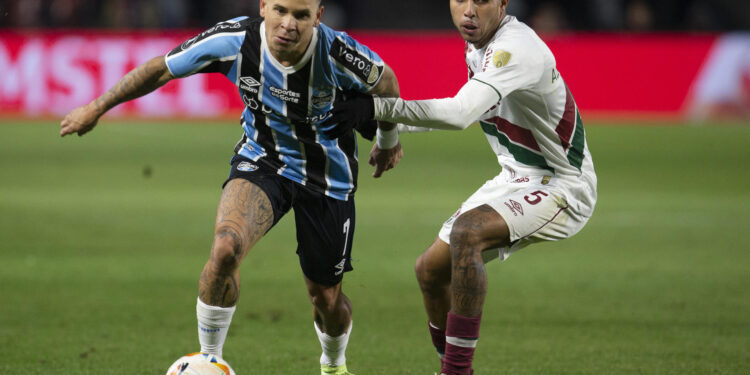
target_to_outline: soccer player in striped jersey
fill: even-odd
[[[351,330],[352,304],[342,291],[343,273],[352,270],[350,260],[355,221],[354,196],[358,173],[356,136],[352,130],[335,139],[323,134],[334,125],[323,125],[338,94],[343,91],[398,96],[398,84],[394,74],[378,55],[346,34],[329,28],[320,22],[323,10],[320,0],[260,0],[261,19],[236,18],[219,24],[186,41],[165,56],[157,57],[134,69],[109,91],[89,104],[73,110],[61,123],[61,136],[76,133],[80,136],[90,131],[105,112],[118,104],[145,95],[172,80],[198,73],[221,73],[233,82],[246,106],[241,119],[243,134],[236,146],[230,172],[219,203],[211,252],[200,278],[196,310],[201,351],[221,356],[228,329],[239,297],[239,266],[251,248],[289,209],[294,209],[298,244],[297,252],[313,307],[314,325],[323,351],[320,362],[322,374],[349,374],[345,361],[345,351]],[[398,146],[386,152],[376,176],[395,165],[402,154]],[[384,130],[396,125],[383,123]],[[376,131],[371,128],[369,139]]]
[[[405,131],[432,129],[460,130],[478,122],[497,157],[501,170],[499,175],[488,181],[463,203],[455,214],[445,222],[436,240],[416,261],[416,274],[423,294],[432,340],[441,358],[441,374],[472,374],[472,361],[478,338],[487,281],[484,264],[494,258],[506,259],[511,253],[535,242],[568,238],[581,230],[593,212],[596,200],[596,176],[577,105],[557,68],[553,54],[532,29],[506,13],[508,0],[450,0],[450,8],[455,26],[465,41],[465,54],[469,80],[453,98],[409,101],[360,95],[335,103],[332,121],[340,124],[331,134],[343,133],[371,118],[401,123],[398,128]],[[398,130],[379,131],[377,146],[370,156],[377,162],[385,150],[397,144]]]

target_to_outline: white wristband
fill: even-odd
[[[393,129],[389,130],[383,130],[379,128],[377,130],[377,134],[376,139],[377,145],[381,150],[385,150],[390,149],[394,147],[398,144],[399,140],[398,135],[398,127],[394,127]]]

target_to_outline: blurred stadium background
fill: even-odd
[[[572,239],[522,251],[503,264],[489,264],[490,289],[476,362],[477,374],[750,374],[750,172],[750,2],[737,0],[510,0],[509,12],[536,29],[556,55],[559,69],[578,101],[599,178],[599,204],[589,225]],[[215,209],[232,147],[242,132],[237,124],[242,104],[233,86],[218,76],[197,76],[173,82],[153,94],[111,111],[87,137],[58,139],[58,122],[67,111],[96,97],[137,64],[164,53],[214,23],[240,15],[257,16],[258,0],[0,0],[0,353],[0,374],[159,374],[178,356],[197,349],[194,309],[197,279],[210,245]],[[497,168],[480,129],[402,136],[406,155],[400,166],[380,180],[371,179],[369,165],[361,168],[354,272],[346,276],[345,289],[355,305],[355,327],[347,357],[355,374],[432,374],[436,366],[412,269],[415,258],[431,242],[443,220]],[[314,374],[319,353],[294,250],[293,221],[288,216],[251,253],[243,266],[243,295],[224,353],[239,374]],[[407,99],[452,96],[466,79],[461,40],[452,28],[446,0],[325,1],[324,23],[346,30],[379,53],[395,71]],[[371,144],[360,141],[360,160],[365,160]]]
[[[559,67],[586,117],[627,115],[631,117],[700,122],[717,118],[747,121],[750,111],[750,2],[733,0],[647,1],[643,0],[572,0],[568,1],[512,0],[508,11],[536,29],[550,45],[558,60]],[[164,53],[197,32],[239,14],[258,16],[258,1],[118,0],[0,0],[0,72],[0,114],[27,117],[58,116],[106,89],[131,68],[153,56]],[[325,1],[324,23],[347,30],[380,53],[398,74],[405,98],[441,97],[453,94],[465,79],[461,50],[462,42],[453,30],[446,4],[436,5],[434,0],[385,1]],[[236,115],[241,105],[232,86],[219,77],[200,77],[170,85],[168,89],[119,110],[116,114],[151,117]]]

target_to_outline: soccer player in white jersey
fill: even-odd
[[[397,127],[402,131],[418,131],[422,129],[463,129],[478,121],[496,155],[501,168],[500,174],[488,181],[463,203],[455,214],[445,222],[436,240],[416,261],[416,273],[423,295],[433,342],[441,358],[441,375],[471,374],[474,351],[477,343],[487,281],[484,263],[495,258],[506,259],[511,253],[535,242],[569,238],[580,230],[592,215],[596,199],[596,177],[576,103],[557,69],[554,55],[532,29],[506,13],[508,0],[449,0],[454,24],[465,41],[465,56],[470,78],[453,98],[410,101],[359,95],[335,103],[332,121],[340,124],[331,133],[342,132],[371,118],[407,124]],[[378,131],[378,147],[373,150],[370,163],[381,164],[383,151],[397,144],[398,130]]]
[[[320,0],[260,0],[261,19],[237,18],[223,22],[186,41],[165,56],[159,56],[134,69],[105,94],[88,104],[73,110],[61,123],[61,136],[76,133],[80,136],[93,129],[100,117],[114,106],[147,94],[174,79],[198,73],[222,73],[235,84],[246,106],[242,115],[243,136],[237,146],[219,204],[211,253],[200,277],[196,310],[201,351],[221,356],[228,329],[239,297],[239,266],[252,247],[289,210],[294,209],[300,262],[313,310],[314,324],[322,349],[320,362],[322,374],[348,375],[345,352],[351,329],[352,304],[342,291],[342,275],[351,269],[351,250],[355,223],[354,198],[357,178],[356,137],[350,130],[337,139],[323,135],[332,126],[323,124],[338,93],[342,91],[366,92],[386,96],[398,96],[398,84],[394,74],[375,53],[344,33],[329,28],[320,22],[323,10]],[[395,164],[402,154],[398,145],[382,154],[387,170]],[[394,124],[383,124],[384,128],[393,128]]]

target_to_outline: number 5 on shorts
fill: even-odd
[[[524,200],[528,203],[532,205],[535,205],[542,201],[542,197],[539,195],[548,196],[548,194],[542,191],[535,191],[530,194],[536,197],[535,198],[531,199],[528,195],[524,196]]]

